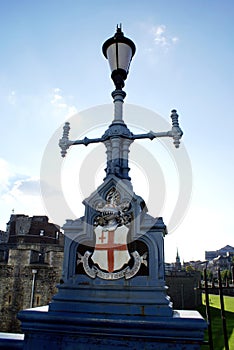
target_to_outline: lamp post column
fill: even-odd
[[[32,282],[31,295],[30,304],[30,308],[34,307],[33,306],[34,295],[35,289],[35,279],[37,271],[36,269],[32,269],[32,273],[33,277]]]
[[[122,164],[123,178],[131,180],[128,174],[130,169],[128,164],[128,160],[129,150],[130,146],[133,141],[128,139],[123,139],[122,148]]]
[[[114,119],[112,123],[124,123],[123,120],[123,108],[124,98],[126,97],[126,93],[122,90],[117,89],[112,92],[112,96],[114,100]]]

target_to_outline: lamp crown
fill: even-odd
[[[122,25],[120,22],[119,26],[117,23],[116,30],[118,32],[122,32]]]
[[[122,26],[121,22],[118,26],[118,23],[116,27],[116,32],[114,36],[114,37],[117,41],[118,38],[121,42],[121,38],[125,37],[124,36],[124,34],[122,30]]]
[[[135,53],[136,49],[134,42],[130,39],[124,36],[124,34],[122,31],[122,25],[117,24],[116,31],[115,35],[104,42],[102,49],[104,56],[108,59],[112,74],[111,75],[112,79],[115,83],[116,89],[122,89],[124,86],[124,80],[126,80],[128,73],[131,60]]]

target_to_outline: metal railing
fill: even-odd
[[[220,270],[219,268],[218,271],[218,283],[216,286],[213,282],[211,286],[208,285],[207,270],[208,269],[204,269],[204,281],[203,285],[199,286],[199,290],[200,288],[205,293],[206,315],[207,320],[208,324],[208,342],[204,342],[204,345],[209,345],[210,349],[210,350],[214,350],[213,338],[212,333],[212,319],[211,315],[210,304],[209,295],[214,293],[218,291],[218,292],[220,299],[220,317],[222,321],[222,325],[224,342],[224,346],[225,350],[229,350],[229,346],[227,328],[225,311],[224,300],[224,290],[234,289],[233,288],[233,287],[228,286],[228,285],[224,287],[222,281]]]

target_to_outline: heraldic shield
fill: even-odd
[[[87,250],[82,258],[81,257],[86,274],[93,278],[98,277],[104,279],[117,279],[125,277],[127,279],[132,277],[140,270],[141,263],[145,264],[146,258],[145,256],[140,256],[137,251],[129,252],[127,243],[128,241],[129,227],[131,223],[132,214],[131,216],[130,203],[127,201],[121,201],[119,192],[113,186],[107,194],[105,202],[98,203],[96,209],[99,214],[97,216],[94,223],[95,245],[93,253]],[[134,262],[130,266],[129,264],[130,260]]]
[[[96,238],[96,243],[94,251],[92,258],[93,262],[99,266],[102,270],[106,270],[110,273],[114,271],[122,268],[124,264],[128,263],[129,259],[131,258],[128,249],[127,244],[127,240],[128,228],[124,225],[120,226],[115,229],[104,230],[102,226],[98,225],[95,230]]]

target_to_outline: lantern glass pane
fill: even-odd
[[[110,68],[112,72],[117,69],[119,68],[125,70],[127,74],[129,72],[128,71],[132,56],[132,50],[130,46],[124,43],[114,43],[108,47],[107,52],[107,57],[109,62]]]

